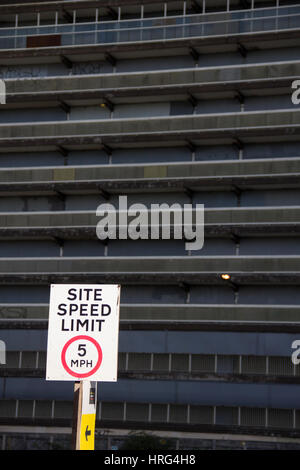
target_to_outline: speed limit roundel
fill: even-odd
[[[84,335],[80,335],[72,338],[64,345],[61,355],[62,365],[67,372],[74,377],[79,378],[86,378],[91,376],[98,370],[101,365],[103,355],[102,354],[102,350],[98,342],[94,338]],[[90,367],[94,364],[93,368]]]

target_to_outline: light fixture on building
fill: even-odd
[[[106,109],[106,108],[110,110],[112,113],[114,110],[114,106],[115,106],[113,102],[110,100],[106,98],[105,97],[101,103],[100,101],[100,107]]]
[[[230,274],[224,273],[222,275],[221,273],[221,278],[224,280],[230,280],[231,277]]]

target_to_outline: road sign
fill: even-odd
[[[91,284],[84,285],[52,284],[50,296],[46,376],[46,380],[80,381],[84,380],[95,381],[117,381],[118,346],[119,322],[120,285]]]

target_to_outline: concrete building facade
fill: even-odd
[[[300,3],[292,0],[165,0],[47,0],[4,0],[0,6],[0,77],[6,85],[6,104],[0,105],[0,336],[6,347],[6,364],[0,365],[0,446],[4,448],[61,448],[69,446],[73,393],[72,382],[45,382],[45,366],[49,293],[50,283],[118,283],[122,285],[118,383],[99,383],[96,448],[120,447],[130,431],[145,431],[170,440],[172,448],[300,448],[300,367],[292,362],[293,342],[300,339],[300,106],[292,101],[293,81],[300,79]],[[129,204],[205,204],[204,247],[200,250],[185,250],[185,240],[99,240],[96,235],[97,207],[103,203],[117,204],[120,195],[127,195]]]

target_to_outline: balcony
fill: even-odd
[[[26,27],[4,28],[0,29],[0,49],[18,49],[42,47],[112,44],[137,42],[156,41],[205,37],[211,37],[229,35],[235,35],[264,32],[285,31],[299,28],[300,22],[300,6],[292,6],[288,7],[266,8],[206,14],[173,16],[157,18],[114,21],[79,23],[44,25]]]

